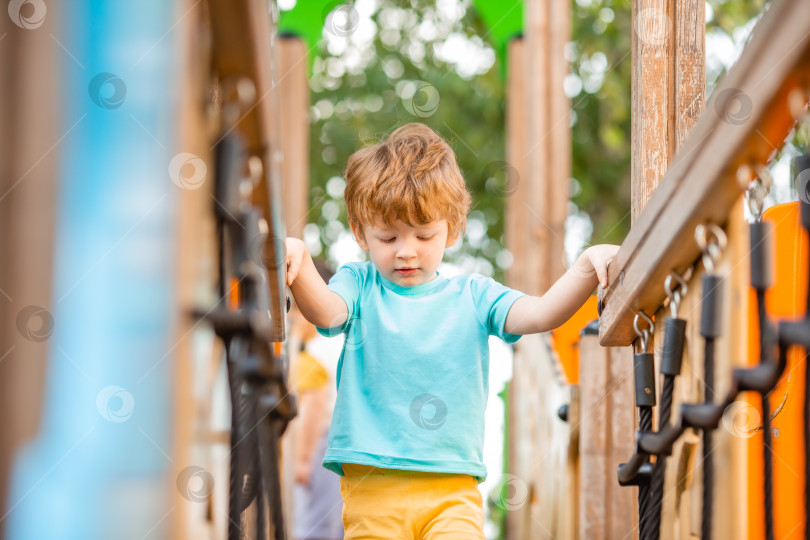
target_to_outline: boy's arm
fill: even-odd
[[[607,287],[607,267],[618,250],[618,246],[608,245],[597,245],[586,249],[572,266],[542,297],[528,296],[522,297],[515,301],[506,318],[504,331],[511,334],[520,335],[550,331],[565,323],[585,302],[599,283],[603,288]]]
[[[328,328],[342,325],[348,317],[348,310],[345,302],[341,296],[329,289],[319,274],[303,241],[295,238],[286,238],[287,258],[287,282],[290,287],[298,308],[306,319],[317,327]]]

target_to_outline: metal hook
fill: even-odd
[[[635,315],[634,320],[633,326],[636,333],[641,339],[641,348],[643,352],[647,352],[647,348],[649,340],[649,338],[654,327],[654,324],[651,318],[644,313],[643,310],[639,310],[639,312]],[[649,328],[643,330],[640,330],[638,325],[639,317],[640,316],[649,324]]]
[[[673,318],[677,318],[677,315],[680,301],[687,292],[688,288],[687,284],[683,277],[674,271],[670,271],[665,280],[665,290],[670,302],[671,313]],[[676,290],[672,290],[672,283],[673,277],[678,281],[679,285]]]
[[[695,235],[696,241],[703,255],[703,263],[707,272],[712,273],[714,272],[716,262],[718,261],[721,253],[727,244],[727,237],[724,231],[717,225],[710,223],[708,225],[698,224],[695,230]]]

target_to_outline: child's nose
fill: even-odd
[[[411,241],[407,240],[403,240],[399,245],[397,253],[397,257],[403,259],[407,259],[412,258],[416,256],[416,252],[415,247]]]

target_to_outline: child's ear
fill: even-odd
[[[359,227],[354,223],[350,223],[350,227],[355,238],[355,239],[362,250],[368,252],[369,250],[367,242],[365,240],[364,235],[359,233]]]

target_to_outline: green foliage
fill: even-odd
[[[318,226],[321,241],[326,249],[346,230],[345,208],[339,190],[326,191],[327,181],[342,176],[347,157],[362,146],[379,141],[399,125],[419,120],[436,130],[450,142],[473,195],[474,206],[469,218],[486,231],[482,239],[465,237],[460,249],[448,252],[447,260],[461,264],[464,270],[493,274],[498,280],[503,278],[502,269],[497,263],[503,240],[503,197],[492,187],[498,163],[505,160],[505,84],[502,65],[483,37],[490,33],[476,10],[462,1],[463,17],[441,17],[443,3],[426,0],[379,0],[372,16],[374,39],[360,46],[328,45],[325,39],[314,62],[311,83],[311,187],[312,221]],[[590,243],[621,243],[630,227],[630,214],[631,40],[633,29],[630,0],[572,0],[572,41],[564,52],[572,67],[566,86],[572,105],[572,211],[587,213],[594,227]],[[761,12],[764,0],[709,0],[712,15],[706,30],[731,34]],[[453,33],[485,53],[488,49],[494,62],[484,73],[460,76],[457,66],[440,58],[438,47]],[[413,96],[412,104],[433,109],[431,99],[438,96],[438,105],[431,114],[418,113],[405,98],[410,80],[429,84]],[[322,205],[332,200],[324,216]]]

